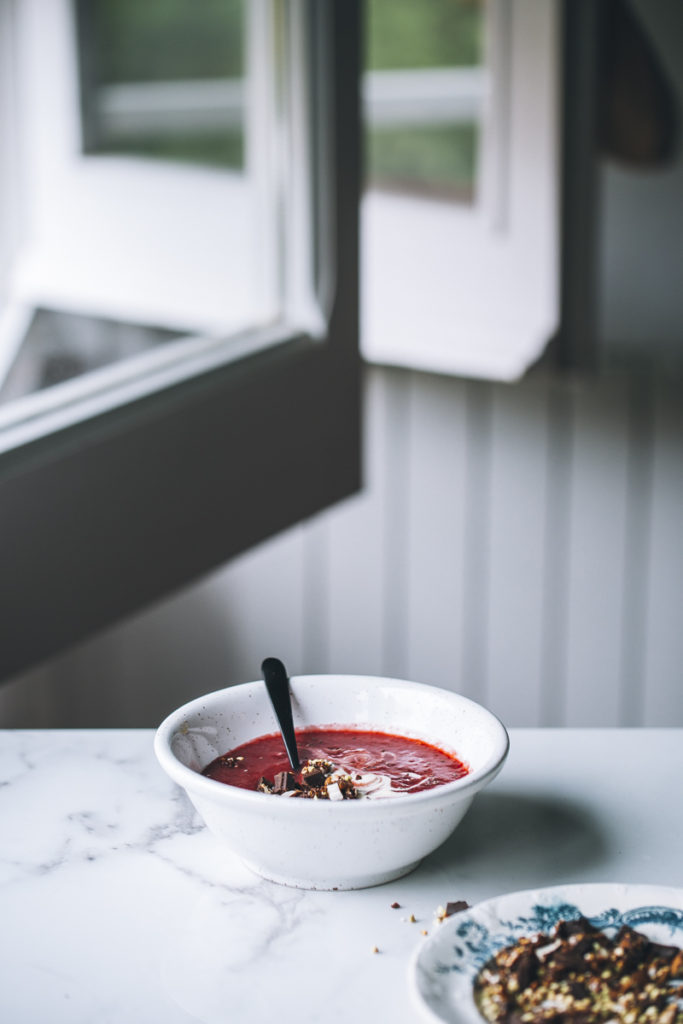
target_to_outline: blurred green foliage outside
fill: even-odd
[[[88,8],[81,21],[82,54],[90,71],[92,90],[111,84],[232,78],[244,75],[245,0],[82,0],[81,9]],[[483,40],[483,0],[364,0],[366,60],[367,70],[475,66],[481,64]],[[465,197],[471,193],[475,170],[478,130],[475,124],[431,125],[427,124],[368,128],[366,140],[366,174],[369,185]],[[151,130],[145,137],[99,137],[96,149],[228,167],[241,168],[243,160],[242,131],[187,133]]]

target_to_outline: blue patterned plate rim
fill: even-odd
[[[493,897],[447,919],[419,947],[411,963],[409,977],[412,997],[424,1019],[437,1024],[483,1024],[472,997],[472,984],[477,971],[497,950],[522,936],[548,930],[562,918],[572,919],[582,915],[609,933],[626,923],[658,941],[683,945],[683,889],[639,884],[586,883],[525,890]]]

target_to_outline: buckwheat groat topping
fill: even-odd
[[[290,797],[317,799],[340,800],[355,799],[359,795],[354,785],[350,775],[338,770],[331,762],[321,759],[312,759],[303,763],[299,772],[295,774],[284,771],[276,774],[272,782],[264,778],[259,779],[257,786],[259,791]]]
[[[584,919],[559,922],[552,934],[521,938],[516,944],[500,950],[479,972],[474,987],[475,1000],[485,1020],[512,1024],[534,1024],[539,1021],[559,1024],[599,1024],[605,1022],[632,1024],[683,1024],[683,949],[656,943],[625,925],[611,938]]]

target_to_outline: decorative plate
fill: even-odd
[[[485,901],[444,921],[420,947],[411,965],[411,980],[413,995],[425,1019],[443,1024],[481,1024],[484,1019],[476,1008],[472,995],[474,979],[481,966],[498,950],[524,936],[549,931],[560,919],[574,919],[582,915],[610,934],[623,924],[636,928],[655,941],[683,946],[683,889],[638,885],[600,884],[579,884],[512,893]]]

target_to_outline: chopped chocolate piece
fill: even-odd
[[[656,957],[668,962],[673,961],[676,957],[681,955],[681,950],[674,946],[670,946],[652,942],[651,941],[649,949],[652,956]]]
[[[570,941],[572,948],[583,956],[592,951],[595,939],[594,939],[593,935],[580,935],[571,936]]]
[[[516,990],[524,989],[534,980],[538,972],[539,965],[539,961],[533,950],[525,949],[512,968],[512,976],[516,979],[517,985]]]
[[[390,905],[392,909],[396,909],[400,908],[401,905],[397,902],[395,901]]]
[[[256,787],[259,791],[287,797],[301,797],[309,799],[327,799],[336,800],[355,799],[360,795],[354,786],[350,776],[339,771],[328,761],[321,759],[312,759],[304,763],[299,776],[287,771],[277,772],[272,783],[262,776]]]
[[[564,978],[571,973],[578,973],[585,967],[585,958],[572,947],[568,948],[558,948],[550,954],[546,960],[548,976],[554,979]]]
[[[452,902],[447,902],[445,910],[445,917],[453,916],[453,914],[461,912],[469,908],[469,904],[464,900],[460,900]]]
[[[295,777],[292,773],[285,771],[277,773],[274,778],[273,792],[279,795],[289,791],[292,791],[298,788]]]
[[[590,998],[590,991],[584,983],[576,980],[569,980],[568,985],[569,993],[575,1000],[580,1001],[584,999]]]
[[[307,786],[311,788],[317,788],[323,785],[326,777],[324,772],[318,768],[307,772],[304,768],[302,775],[302,782]]]
[[[560,938],[567,938],[573,935],[582,934],[590,934],[598,931],[584,916],[573,920],[567,920],[559,922],[555,930],[555,935]]]
[[[343,799],[354,799],[359,795],[351,780],[350,776],[335,772],[325,780],[325,788],[329,791],[333,786],[338,787],[340,793]],[[338,796],[333,796],[327,792],[331,799],[338,799]]]

